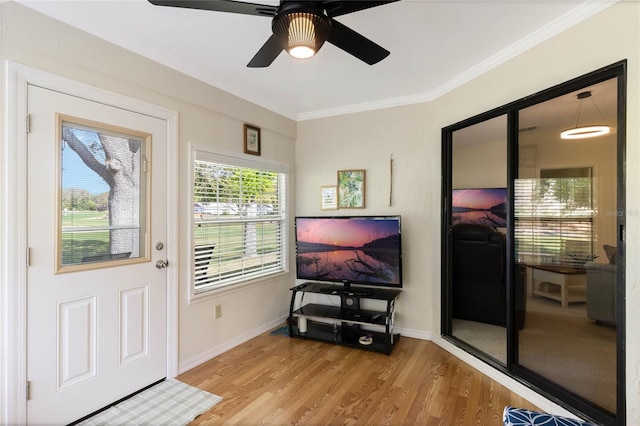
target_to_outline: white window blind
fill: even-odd
[[[593,243],[595,238],[594,225],[594,188],[592,176],[587,177],[543,177],[536,179],[519,179],[515,181],[515,200],[514,204],[516,256],[522,260],[544,263],[557,263],[577,266],[593,259]],[[564,173],[555,173],[561,176]],[[552,176],[554,173],[546,173]]]
[[[286,269],[285,206],[286,173],[279,170],[283,168],[229,157],[218,156],[196,151],[193,166],[193,253],[194,293],[225,287],[274,273],[282,272]]]

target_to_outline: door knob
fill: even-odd
[[[168,260],[158,260],[156,263],[156,268],[161,269],[165,268],[167,267],[169,263]]]

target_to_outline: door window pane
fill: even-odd
[[[146,200],[148,192],[147,153],[149,136],[75,119],[62,119],[59,125],[60,137],[59,165],[60,169],[58,210],[59,208],[57,265],[59,270],[75,270],[74,266],[86,267],[85,265],[118,261],[122,263],[129,259],[147,260],[146,217]]]

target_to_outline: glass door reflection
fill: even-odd
[[[506,364],[507,348],[506,321],[507,317],[506,280],[507,165],[507,118],[505,114],[456,131],[452,133],[451,169],[452,191],[450,195],[452,201],[450,238],[451,258],[452,335],[479,350],[502,364]]]
[[[519,112],[518,175],[514,183],[514,239],[516,270],[521,270],[526,281],[526,324],[518,333],[518,364],[612,413],[616,413],[616,340],[615,307],[616,271],[615,258],[616,228],[617,190],[617,138],[615,132],[617,117],[617,79],[614,78],[524,109]],[[564,116],[573,119],[579,93],[591,91],[599,109],[591,119],[606,122],[614,131],[609,134],[588,139],[562,140],[559,133],[575,123],[557,119]],[[581,113],[587,113],[586,104]]]

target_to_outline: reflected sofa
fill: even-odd
[[[616,321],[615,315],[616,311],[615,295],[616,287],[616,273],[617,269],[615,264],[609,264],[590,262],[585,263],[586,275],[586,299],[587,317],[599,323],[615,325]]]

